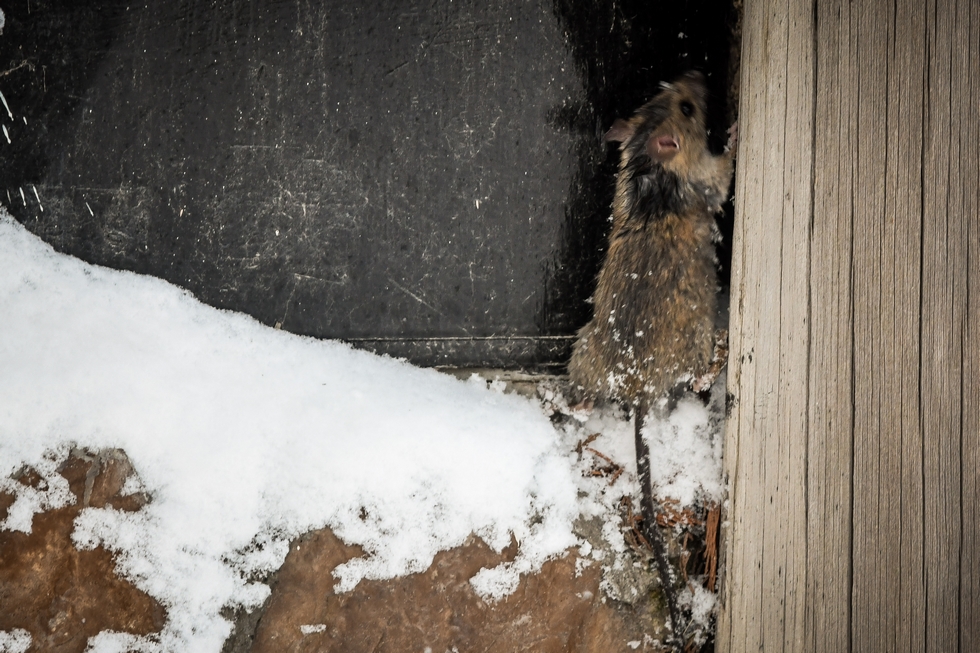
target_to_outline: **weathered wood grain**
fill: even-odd
[[[962,101],[957,105],[963,118],[960,142],[967,145],[961,152],[961,181],[964,199],[963,214],[967,222],[966,236],[967,244],[967,315],[963,343],[961,457],[962,483],[961,491],[962,535],[960,550],[960,586],[959,597],[960,651],[980,651],[980,482],[980,365],[980,250],[980,159],[976,144],[980,142],[980,2],[965,2],[969,9],[958,17],[958,25],[969,25],[969,30],[957,51],[957,65],[954,71]]]
[[[732,545],[726,595],[719,626],[720,650],[757,650],[764,641],[792,650],[800,650],[804,633],[806,508],[805,503],[806,407],[797,391],[807,385],[808,302],[812,116],[813,111],[812,8],[805,4],[748,3],[744,20],[763,26],[743,40],[742,78],[743,82],[736,213],[746,217],[738,222],[735,238],[738,254],[733,262],[733,345],[741,354],[731,357],[731,373],[740,390],[729,421],[727,471],[732,483],[732,507],[727,535]]]
[[[957,198],[960,182],[958,116],[953,104],[958,100],[951,66],[953,49],[965,45],[954,41],[955,1],[933,0],[927,4],[926,50],[928,59],[927,85],[922,89],[925,96],[923,180],[922,298],[921,317],[922,356],[920,374],[923,450],[925,560],[926,651],[953,651],[958,649],[959,547],[961,536],[959,448],[961,423],[962,338],[965,315],[962,287],[965,277],[965,243],[960,230],[964,218]]]
[[[782,641],[785,650],[802,650],[805,635],[806,557],[807,525],[806,521],[807,405],[802,389],[808,388],[809,329],[810,325],[809,301],[813,157],[812,142],[814,110],[814,56],[812,44],[801,37],[813,31],[813,10],[807,3],[789,4],[787,31],[787,79],[785,105],[786,117],[785,142],[796,144],[785,149],[783,160],[783,194],[773,199],[782,203],[783,226],[781,239],[782,265],[780,297],[780,347],[777,424],[780,446],[780,484],[773,492],[782,499],[774,522],[782,526],[781,545],[785,550],[783,571],[776,570],[774,580],[784,579],[785,595],[779,597],[778,607],[783,611]]]
[[[814,140],[814,196],[811,271],[808,439],[808,530],[806,611],[807,617],[807,651],[846,651],[849,643],[847,629],[850,619],[850,567],[852,480],[853,312],[851,256],[854,233],[851,217],[856,139],[855,93],[857,84],[851,64],[856,53],[853,32],[857,18],[851,15],[852,5],[845,2],[818,3],[816,14],[816,89]]]
[[[885,237],[886,106],[887,94],[886,78],[889,7],[883,3],[866,2],[856,6],[856,55],[851,63],[852,91],[857,104],[857,148],[852,152],[855,175],[853,191],[852,215],[854,236],[852,270],[854,302],[854,338],[853,349],[854,401],[852,533],[851,639],[853,650],[874,650],[874,643],[888,641],[895,629],[894,616],[878,597],[891,588],[887,572],[896,557],[891,545],[898,542],[898,523],[890,512],[899,505],[891,496],[892,479],[885,476],[890,463],[890,411],[882,410],[891,391],[885,363],[892,358],[884,353],[888,336],[886,310],[891,298],[885,294],[884,266],[893,255],[883,249]]]
[[[754,385],[738,381],[743,394],[731,407],[725,446],[734,453],[725,457],[726,472],[730,481],[730,503],[740,508],[730,510],[725,521],[724,540],[732,545],[725,557],[722,600],[728,604],[719,616],[718,637],[720,644],[728,650],[742,650],[747,633],[758,629],[760,607],[754,602],[761,589],[754,572],[762,565],[754,553],[761,549],[757,532],[742,527],[744,523],[758,523],[758,504],[749,504],[745,498],[753,494],[747,484],[755,481],[762,456],[750,442],[741,443],[742,402],[751,407],[754,394]],[[750,345],[756,340],[756,321],[744,314],[743,306],[755,304],[758,275],[751,266],[761,253],[762,239],[755,222],[738,203],[742,195],[735,191],[736,214],[748,216],[735,222],[731,283],[733,304],[731,308],[730,348],[739,351],[739,355],[730,355],[729,378],[743,379],[753,376],[754,360]],[[760,46],[762,29],[743,34],[743,53],[741,71],[742,86],[741,101],[749,106],[757,105],[761,93]],[[739,126],[740,138],[738,161],[757,161],[762,155],[764,139],[755,134],[764,129],[764,124],[746,113]],[[747,187],[746,195],[761,196],[761,175],[745,176],[747,167],[738,162],[736,172],[736,188]],[[762,25],[761,3],[747,3],[743,21]],[[737,615],[737,621],[730,621],[731,615]]]
[[[898,471],[889,466],[883,482],[898,486],[898,515],[888,536],[898,542],[898,556],[884,562],[890,578],[898,577],[898,592],[894,593],[894,584],[890,583],[885,591],[891,598],[895,627],[892,634],[885,634],[889,650],[922,651],[924,646],[925,618],[923,560],[923,525],[922,448],[919,395],[920,330],[921,210],[922,184],[921,180],[923,99],[922,88],[925,77],[925,51],[920,40],[925,28],[925,6],[917,0],[905,0],[895,4],[888,64],[888,153],[886,177],[886,230],[884,251],[890,253],[889,265],[884,272],[882,294],[891,296],[892,316],[883,315],[882,321],[893,326],[885,351],[887,357],[884,380],[888,387],[880,411],[889,420],[881,425],[889,443],[885,456],[898,456]]]
[[[730,388],[734,401],[726,438],[726,466],[731,485],[722,607],[717,646],[720,651],[980,651],[980,265],[980,4],[973,0],[791,0],[749,0],[744,8],[740,119],[742,137],[736,184],[736,231],[733,267]]]

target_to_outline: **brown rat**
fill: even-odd
[[[731,151],[716,157],[707,150],[706,91],[703,75],[691,71],[667,85],[628,121],[616,120],[605,140],[620,143],[621,157],[614,201],[609,246],[593,298],[594,318],[580,330],[568,368],[574,390],[583,400],[608,399],[635,406],[650,405],[680,382],[707,372],[715,344],[714,324],[718,289],[715,248],[718,232],[714,217],[727,197],[732,171]]]
[[[605,140],[620,143],[621,159],[612,211],[613,224],[606,257],[598,278],[592,320],[580,330],[568,368],[574,391],[586,401],[605,399],[627,403],[633,410],[638,479],[641,487],[642,529],[654,553],[666,597],[672,628],[669,645],[676,651],[684,650],[684,618],[676,595],[677,577],[670,565],[665,544],[655,524],[658,510],[651,491],[649,451],[641,432],[646,409],[680,383],[709,372],[715,343],[714,324],[718,285],[714,244],[719,234],[713,217],[726,199],[732,172],[732,153],[714,156],[707,149],[705,83],[701,73],[689,72],[667,85],[628,121],[616,120]],[[731,146],[736,135],[733,127]]]

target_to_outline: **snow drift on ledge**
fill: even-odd
[[[500,597],[512,591],[520,576],[576,543],[570,527],[578,512],[572,467],[547,416],[530,401],[343,345],[299,337],[265,327],[245,316],[207,307],[183,291],[157,279],[95,267],[55,252],[6,215],[0,215],[0,314],[4,318],[0,356],[0,489],[19,490],[8,476],[26,462],[49,478],[47,493],[21,491],[2,528],[29,530],[33,513],[72,499],[53,471],[73,443],[90,448],[119,447],[127,452],[153,501],[137,514],[89,508],[76,520],[75,543],[86,548],[102,544],[119,554],[120,571],[166,606],[170,617],[159,649],[218,652],[231,627],[218,613],[224,605],[258,606],[269,588],[248,580],[250,573],[280,567],[291,537],[324,526],[368,552],[337,569],[338,590],[351,590],[361,578],[385,578],[426,569],[436,552],[459,545],[473,532],[499,551],[515,537],[521,549],[515,562],[477,574],[472,583],[483,596]]]

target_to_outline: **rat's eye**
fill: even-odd
[[[694,107],[692,103],[688,101],[682,101],[680,104],[680,109],[684,116],[689,117],[693,115],[694,111]]]

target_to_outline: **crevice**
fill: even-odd
[[[855,195],[857,191],[855,180],[855,166],[860,165],[860,138],[851,138],[858,143],[857,150],[848,150],[849,198],[849,286],[850,368],[849,372],[850,392],[850,443],[847,480],[849,519],[847,568],[847,630],[846,639],[848,653],[853,652],[854,550],[854,471],[856,430],[855,426],[856,412],[856,362],[855,358],[856,342],[855,315],[856,298],[855,293],[855,255],[854,251]],[[848,106],[849,112],[846,117],[850,123],[849,127],[859,129],[858,121],[851,118],[860,106],[860,91],[857,91],[857,107]],[[852,34],[853,28],[850,11],[851,6],[848,11],[848,39],[849,45],[856,41]],[[860,62],[860,43],[856,42],[854,59]],[[857,88],[860,89],[860,67],[856,67],[857,80]]]

